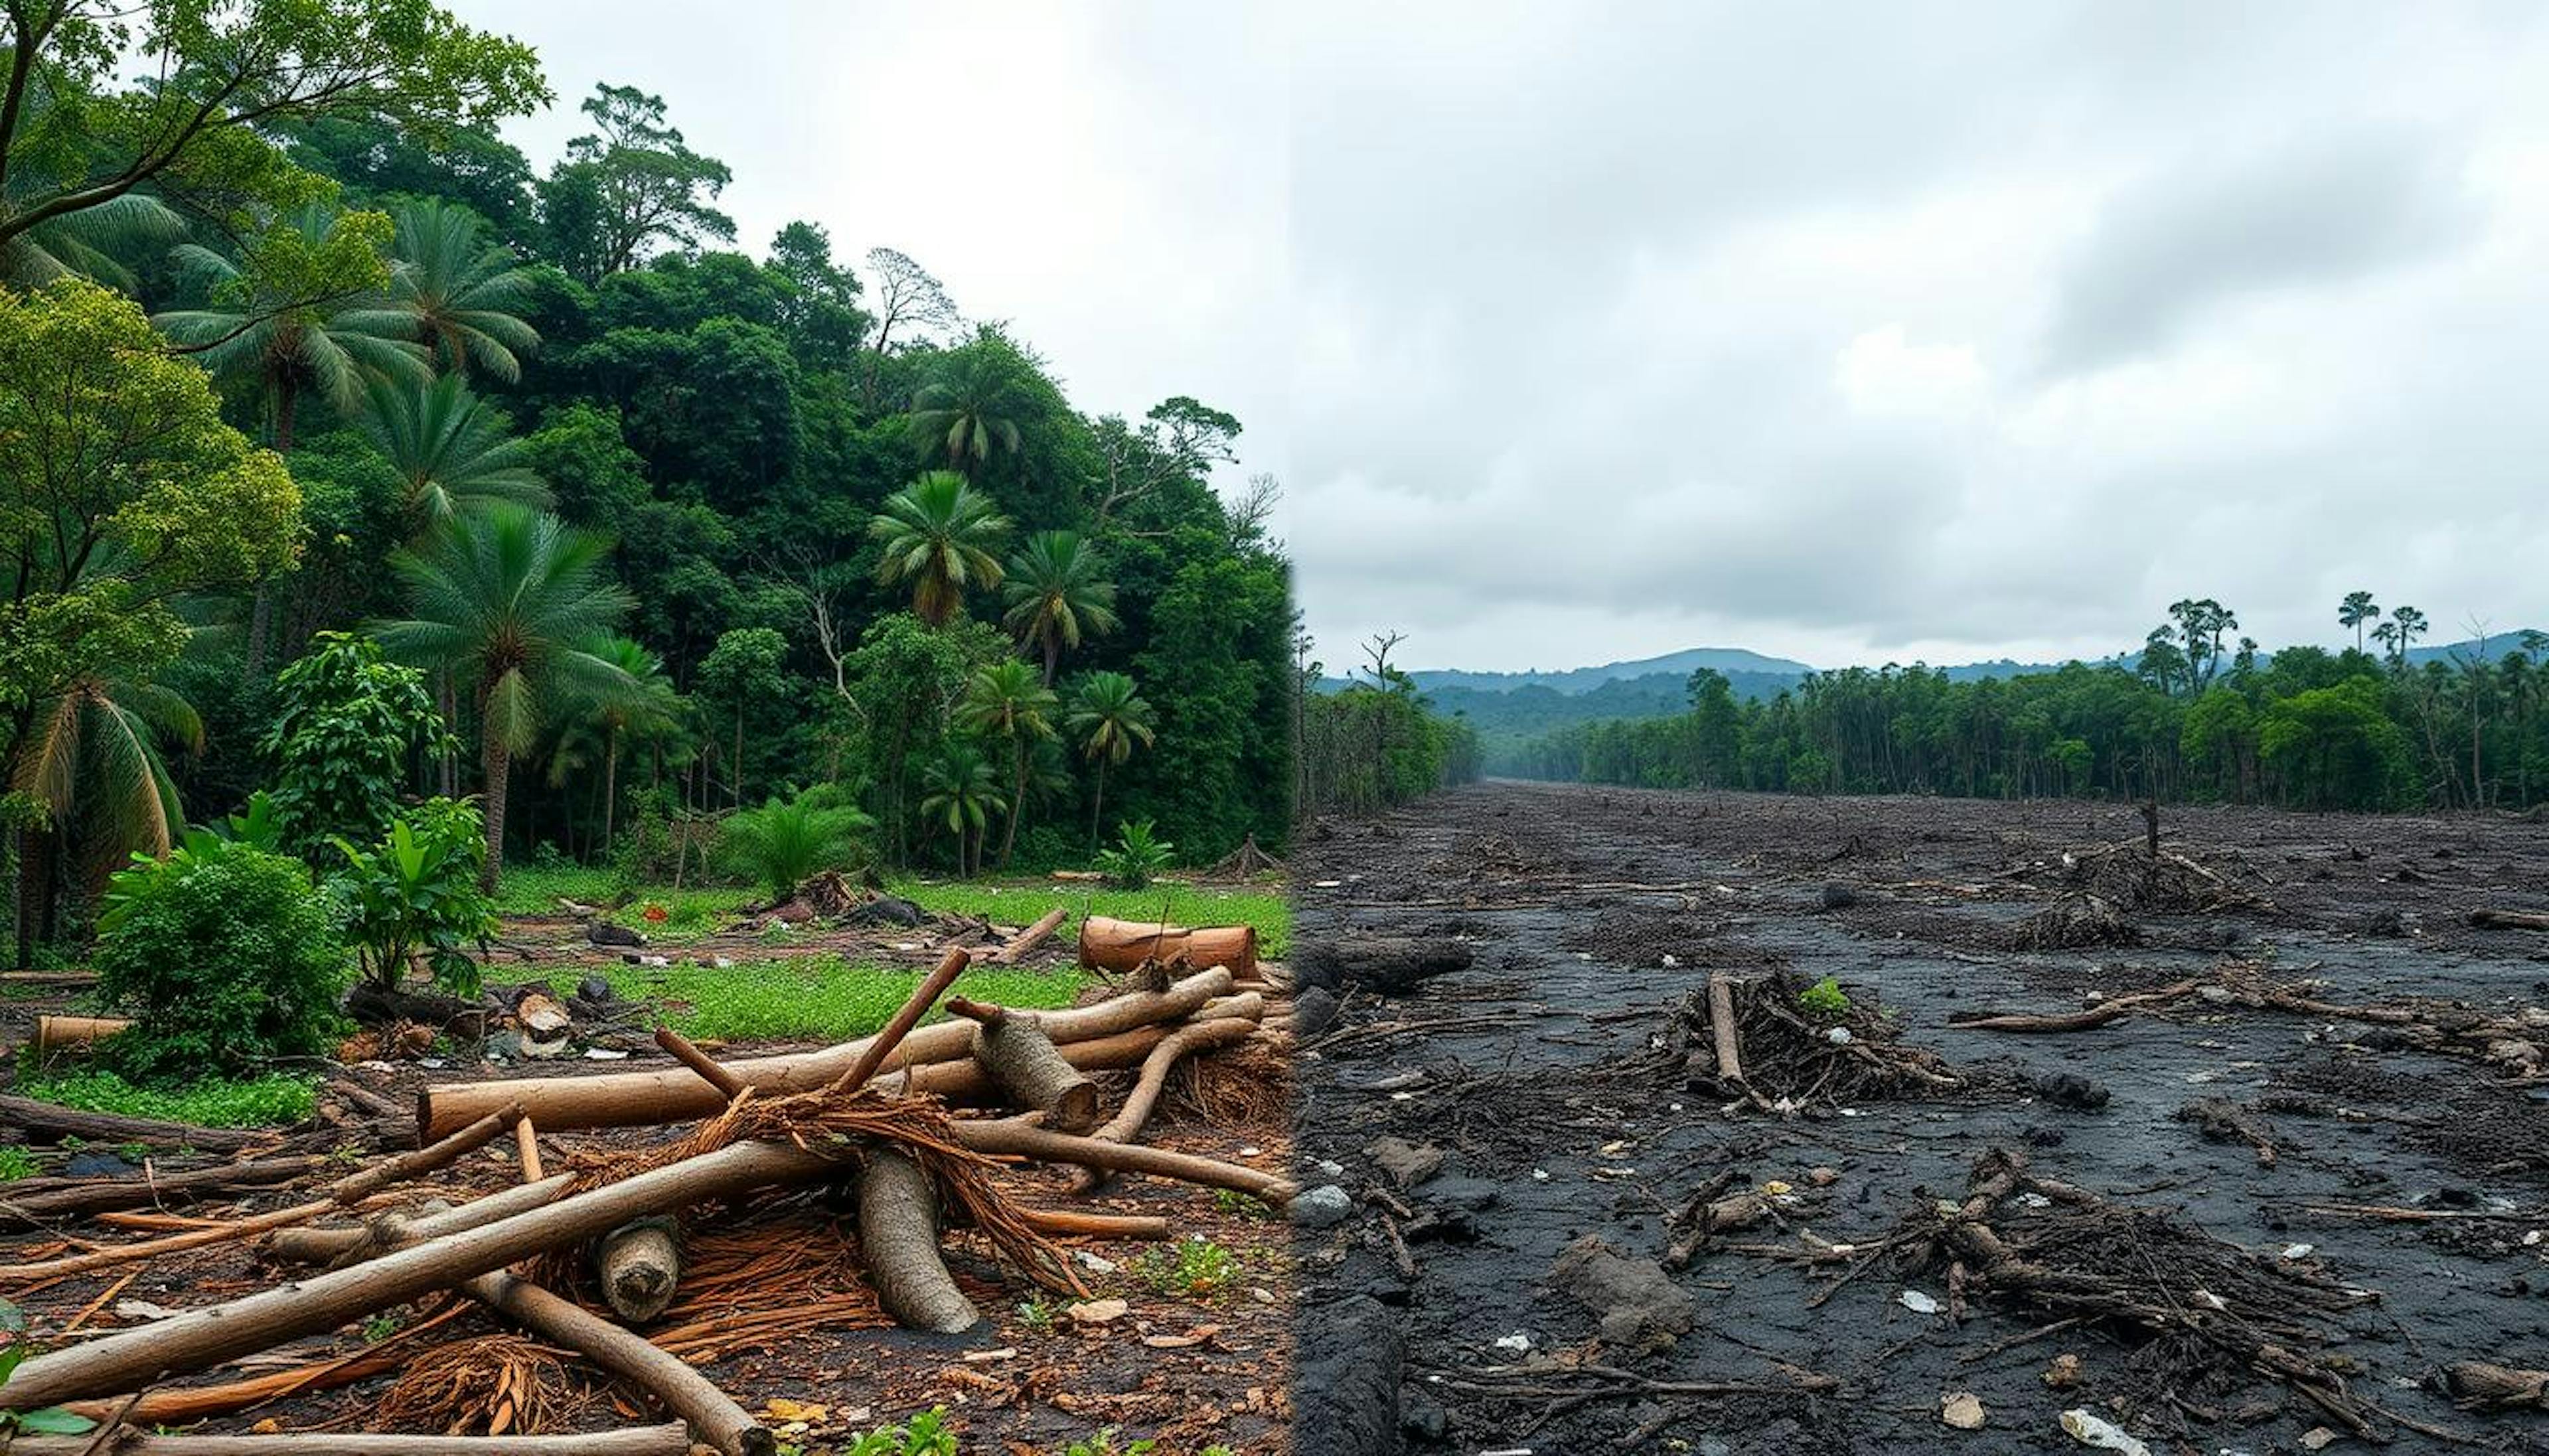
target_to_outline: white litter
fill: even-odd
[[[2281,1257],[2286,1260],[2298,1260],[2307,1257],[2314,1251],[2314,1245],[2307,1242],[2298,1242],[2288,1245],[2283,1249]]]
[[[630,1054],[624,1050],[600,1047],[590,1047],[584,1053],[585,1059],[604,1061],[624,1059]]]
[[[1915,1313],[1926,1316],[1938,1313],[1940,1306],[1936,1299],[1922,1291],[1906,1289],[1898,1295],[1898,1303]]]
[[[1830,1029],[1826,1034],[1826,1041],[1835,1046],[1847,1046],[1852,1042],[1852,1035],[1847,1027],[1837,1026]]]
[[[2096,1449],[2120,1453],[2124,1456],[2152,1456],[2148,1445],[2086,1409],[2064,1410],[2059,1418],[2062,1429],[2083,1445]]]
[[[1527,1333],[1517,1332],[1500,1337],[1493,1342],[1495,1348],[1512,1353],[1520,1353],[1530,1350],[1531,1340]]]

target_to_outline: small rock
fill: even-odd
[[[1667,1346],[1696,1325],[1696,1301],[1652,1260],[1629,1258],[1597,1235],[1587,1234],[1566,1247],[1551,1267],[1551,1284],[1599,1317],[1601,1333],[1606,1342],[1642,1351]]]
[[[1102,1299],[1083,1302],[1070,1306],[1068,1312],[1073,1320],[1083,1324],[1099,1325],[1113,1322],[1129,1313],[1129,1304],[1121,1299]]]
[[[1444,1165],[1446,1154],[1442,1148],[1427,1144],[1416,1144],[1395,1137],[1384,1137],[1366,1147],[1367,1154],[1401,1189],[1410,1189],[1437,1175]]]
[[[640,932],[600,920],[587,922],[585,929],[589,943],[596,946],[642,947],[648,944],[647,938]]]
[[[1805,1176],[1808,1183],[1817,1187],[1828,1187],[1838,1181],[1841,1175],[1839,1169],[1827,1166],[1819,1166],[1809,1169]]]
[[[1402,1429],[1424,1441],[1438,1443],[1447,1439],[1450,1427],[1450,1417],[1444,1408],[1420,1394],[1402,1396],[1400,1418]]]
[[[1845,909],[1854,906],[1859,899],[1854,887],[1839,882],[1828,882],[1822,886],[1820,893],[1821,907],[1827,911]]]
[[[2088,1078],[2071,1072],[2056,1072],[2037,1077],[2033,1085],[2038,1096],[2054,1105],[2086,1110],[2103,1109],[2111,1101],[2111,1093],[2107,1087]]]
[[[2051,1389],[2068,1389],[2080,1383],[2083,1378],[2082,1363],[2078,1354],[2064,1353],[2056,1356],[2041,1375],[2042,1384]]]
[[[1982,1428],[1986,1422],[1986,1412],[1979,1399],[1970,1392],[1958,1392],[1945,1395],[1941,1398],[1940,1418],[1946,1426],[1962,1430],[1974,1430]]]
[[[1532,1345],[1528,1333],[1516,1332],[1497,1338],[1492,1345],[1500,1351],[1517,1354],[1527,1352]]]
[[[1312,986],[1302,989],[1294,998],[1292,1012],[1292,1029],[1295,1036],[1301,1038],[1315,1037],[1325,1032],[1335,1023],[1339,1012],[1339,1004],[1335,996],[1324,987]]]
[[[2337,1432],[2329,1427],[2321,1425],[2313,1427],[2298,1438],[2298,1443],[2306,1450],[2313,1452],[2322,1450],[2339,1438]]]
[[[1341,1223],[1352,1214],[1354,1206],[1351,1198],[1343,1188],[1332,1183],[1305,1190],[1290,1200],[1289,1209],[1294,1223],[1308,1228],[1327,1228]]]
[[[1907,1289],[1898,1294],[1898,1303],[1914,1313],[1926,1316],[1937,1314],[1940,1308],[1938,1301],[1925,1292]]]

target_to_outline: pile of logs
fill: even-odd
[[[107,1245],[0,1272],[0,1292],[41,1280],[131,1266],[165,1253],[259,1237],[267,1260],[300,1271],[275,1287],[33,1356],[0,1381],[0,1408],[22,1411],[65,1406],[117,1424],[193,1418],[279,1393],[271,1389],[225,1405],[209,1391],[135,1392],[413,1303],[465,1298],[551,1350],[574,1353],[647,1395],[681,1424],[582,1438],[559,1456],[674,1456],[695,1439],[726,1456],[772,1456],[773,1435],[727,1394],[637,1329],[662,1315],[684,1284],[684,1219],[722,1209],[719,1227],[768,1216],[788,1192],[842,1191],[856,1211],[858,1266],[883,1313],[907,1327],[958,1332],[981,1318],[941,1259],[941,1229],[968,1227],[1006,1269],[1045,1289],[1086,1293],[1049,1236],[1068,1232],[1166,1238],[1167,1221],[1019,1204],[1001,1185],[1002,1164],[1015,1159],[1075,1167],[1084,1193],[1111,1174],[1130,1173],[1235,1191],[1279,1207],[1295,1189],[1273,1172],[1141,1144],[1138,1138],[1183,1058],[1261,1036],[1269,988],[1239,986],[1255,970],[1253,934],[1144,926],[1151,951],[1132,963],[1133,988],[1079,1009],[1035,1013],[948,997],[946,1022],[919,1025],[976,960],[1002,960],[1011,948],[952,949],[876,1036],[809,1053],[719,1062],[666,1028],[656,1038],[678,1066],[588,1077],[533,1077],[428,1086],[417,1098],[418,1148],[339,1177],[309,1198],[248,1219],[190,1222],[183,1233]],[[507,1137],[519,1148],[521,1183],[462,1202],[395,1201],[387,1193]],[[9,1209],[21,1223],[45,1223],[162,1194],[179,1176],[45,1189]],[[574,1130],[697,1123],[676,1140],[585,1158],[557,1172],[544,1166],[540,1137]],[[168,1456],[331,1456],[377,1450],[356,1437],[297,1437],[215,1451],[203,1440],[167,1447]],[[275,1186],[330,1164],[306,1157],[219,1168],[219,1187]],[[364,1354],[304,1377],[326,1385],[390,1368]],[[1091,1071],[1139,1068],[1110,1117]],[[554,1291],[589,1278],[609,1317]],[[505,1451],[535,1435],[518,1420]],[[1200,958],[1227,947],[1237,965]]]

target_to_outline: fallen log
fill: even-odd
[[[1090,915],[1079,930],[1079,962],[1083,967],[1121,972],[1137,969],[1145,959],[1167,963],[1182,956],[1186,963],[1200,967],[1223,966],[1239,977],[1254,976],[1258,961],[1258,936],[1253,925],[1190,928],[1162,923],[1139,923]]]
[[[1021,1222],[1040,1232],[1152,1241],[1166,1240],[1174,1234],[1169,1221],[1163,1216],[1118,1215],[1100,1214],[1077,1210],[1020,1208],[1014,1211]]]
[[[711,1117],[723,1108],[724,1098],[692,1070],[679,1066],[587,1077],[533,1077],[428,1086],[419,1091],[417,1109],[421,1136],[429,1140],[517,1100],[538,1127],[553,1134],[572,1129],[648,1125]],[[1051,1039],[1063,1046],[1182,1019],[1231,987],[1232,971],[1219,967],[1191,974],[1165,991],[1136,991],[1088,1006],[1041,1014],[1038,1021]],[[877,1041],[873,1037],[806,1053],[736,1060],[722,1064],[738,1078],[765,1095],[819,1089],[837,1081]],[[917,1028],[875,1070],[970,1058],[973,1027],[960,1021]]]
[[[528,1257],[587,1240],[644,1214],[838,1173],[836,1161],[771,1143],[743,1142],[657,1169],[493,1224],[415,1245],[373,1260],[46,1354],[23,1363],[0,1387],[0,1409],[39,1409],[76,1399],[137,1390],[170,1375],[196,1371],[420,1298]]]
[[[131,1028],[130,1019],[47,1014],[39,1016],[33,1045],[39,1060],[48,1059],[56,1054],[73,1050],[84,1050],[96,1044]]]
[[[1356,986],[1388,994],[1404,993],[1429,978],[1465,969],[1473,962],[1470,947],[1462,941],[1438,938],[1388,937],[1358,934],[1317,940],[1296,948],[1288,966],[1295,987],[1321,987],[1335,992]]]
[[[244,1220],[198,1228],[157,1239],[99,1248],[61,1258],[10,1267],[5,1277],[16,1283],[62,1277],[189,1249],[255,1236],[309,1221],[337,1208],[350,1208],[395,1183],[444,1166],[499,1137],[519,1116],[519,1107],[489,1115],[434,1144],[382,1161],[337,1181],[320,1198]]]
[[[2549,931],[2549,914],[2483,908],[2470,912],[2469,921],[2473,927],[2485,929],[2512,929],[2536,931]]]
[[[713,1383],[679,1358],[543,1288],[500,1270],[473,1278],[460,1287],[473,1298],[543,1339],[569,1348],[654,1397],[687,1425],[692,1436],[725,1456],[775,1456],[776,1437]]]
[[[1246,1040],[1260,1029],[1259,1015],[1235,1015],[1191,1024],[1168,1035],[1144,1057],[1139,1077],[1115,1117],[1089,1134],[1092,1139],[1128,1143],[1138,1138],[1164,1092],[1168,1076],[1180,1059],[1196,1052]],[[1078,1196],[1092,1193],[1106,1181],[1101,1170],[1084,1168],[1068,1190]],[[1253,993],[1235,1000],[1256,1005],[1225,1008],[1262,1014],[1262,1000]]]
[[[37,1191],[19,1191],[27,1185],[16,1185],[0,1203],[0,1223],[28,1224],[170,1202],[187,1202],[292,1180],[328,1162],[324,1157],[314,1155],[216,1165],[170,1173],[145,1172],[140,1177],[68,1181]]]
[[[167,1147],[190,1147],[209,1152],[236,1152],[263,1143],[278,1141],[282,1135],[274,1130],[216,1129],[156,1120],[83,1111],[16,1095],[0,1095],[0,1125],[19,1128],[48,1141],[70,1137],[113,1145],[135,1142]],[[502,1099],[453,1125],[463,1126],[504,1103]]]
[[[973,1327],[981,1319],[980,1312],[956,1285],[939,1254],[939,1199],[926,1174],[916,1163],[897,1152],[881,1151],[870,1154],[859,1180],[857,1196],[860,1247],[866,1263],[866,1278],[886,1312],[902,1327],[944,1334],[959,1333]]]
[[[2444,1367],[2444,1383],[2452,1395],[2466,1407],[2485,1410],[2528,1409],[2549,1410],[2549,1371],[2521,1369],[2475,1361],[2465,1361]]]
[[[1118,1143],[1055,1133],[1011,1120],[958,1121],[952,1125],[958,1143],[975,1152],[1125,1172],[1137,1172],[1245,1193],[1277,1207],[1287,1204],[1298,1189],[1289,1181],[1258,1170],[1216,1160],[1134,1143]]]
[[[2189,979],[2156,990],[2117,996],[2079,1013],[2040,1015],[2019,1014],[1980,1015],[1964,1019],[1950,1018],[1948,1025],[1957,1030],[1976,1030],[2021,1033],[2064,1033],[2093,1029],[2133,1014],[2170,1004],[2195,994],[2203,982]]]
[[[1732,978],[1724,968],[1713,968],[1708,983],[1708,1000],[1714,1050],[1718,1078],[1731,1086],[1742,1087],[1745,1083],[1733,999]]]
[[[392,1433],[290,1432],[268,1435],[170,1435],[125,1429],[101,1441],[96,1435],[52,1437],[19,1435],[8,1448],[16,1456],[685,1456],[692,1442],[685,1424],[676,1421],[613,1431],[557,1435],[444,1436]]]
[[[995,964],[1015,964],[1053,935],[1065,921],[1067,912],[1062,907],[1056,907],[1007,943],[984,958]]]
[[[392,1246],[389,1229],[421,1241],[483,1227],[552,1203],[566,1196],[575,1181],[573,1175],[562,1173],[494,1193],[455,1207],[441,1206],[413,1214],[387,1216],[348,1228],[292,1228],[275,1233],[264,1248],[267,1257],[279,1262],[331,1267],[363,1259]]]
[[[1095,1083],[1066,1060],[1032,1015],[1012,1013],[1004,1008],[955,998],[947,1004],[950,1014],[975,1022],[972,1058],[1018,1106],[1046,1114],[1048,1125],[1063,1133],[1086,1133],[1100,1121]]]

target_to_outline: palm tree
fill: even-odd
[[[877,580],[886,585],[911,580],[913,612],[931,626],[941,626],[960,611],[969,587],[996,588],[1004,575],[995,553],[1010,527],[988,497],[974,490],[962,475],[938,470],[919,476],[912,485],[889,498],[871,524],[871,534],[885,545]]]
[[[2354,628],[2358,634],[2357,651],[2363,651],[2366,624],[2382,616],[2382,609],[2376,604],[2372,593],[2365,590],[2347,592],[2341,603],[2338,615],[2340,625]]]
[[[207,284],[213,301],[205,309],[173,311],[154,316],[152,322],[185,350],[196,353],[213,371],[250,379],[271,404],[271,444],[280,452],[293,449],[299,400],[313,391],[343,410],[357,406],[366,374],[379,374],[422,382],[431,376],[424,347],[400,338],[397,320],[377,307],[377,299],[297,300],[288,281],[268,281],[219,253],[197,244],[183,244],[172,251],[179,266]],[[297,210],[281,222],[314,252],[327,248],[336,215],[315,205]]]
[[[732,812],[721,825],[720,850],[730,863],[750,873],[766,891],[773,906],[786,899],[804,881],[824,869],[837,867],[861,853],[875,819],[854,805],[837,785],[824,784],[801,791],[786,801],[773,795],[759,808]]]
[[[452,516],[423,547],[392,552],[389,564],[408,589],[411,618],[380,625],[375,633],[393,656],[452,675],[453,682],[469,684],[480,720],[487,851],[482,882],[491,893],[501,877],[509,774],[513,759],[533,747],[543,702],[634,691],[627,673],[589,649],[630,609],[633,599],[605,573],[606,539],[511,502]]]
[[[473,366],[506,384],[519,380],[519,355],[538,348],[541,335],[518,313],[532,301],[534,275],[509,248],[488,239],[481,220],[467,208],[434,198],[408,203],[394,214],[393,270],[384,302],[350,316],[385,332],[408,333],[426,348],[438,368],[460,374]]]
[[[958,873],[969,876],[979,871],[981,844],[991,814],[1001,812],[1006,806],[998,791],[992,768],[978,749],[967,743],[951,742],[923,768],[921,812],[925,819],[941,823],[958,839]],[[969,835],[974,846],[972,864],[968,864],[967,850]]]
[[[1085,635],[1104,635],[1121,626],[1113,610],[1115,587],[1098,576],[1103,566],[1094,548],[1073,530],[1051,530],[1034,533],[1008,563],[1003,590],[1009,607],[1002,621],[1023,648],[1032,648],[1042,656],[1044,684],[1053,684],[1062,651],[1080,647]]]
[[[2414,606],[2403,605],[2391,611],[2392,624],[2396,629],[2395,635],[2397,660],[2404,666],[2416,638],[2424,636],[2428,629],[2427,617]]]
[[[402,480],[402,510],[412,532],[448,518],[460,503],[491,500],[545,507],[552,500],[542,479],[530,468],[528,447],[510,433],[503,415],[477,399],[458,374],[448,374],[425,383],[377,378],[366,381],[362,429]]]
[[[1015,454],[1023,445],[1019,420],[1036,409],[1012,355],[980,341],[948,355],[939,375],[916,392],[908,426],[925,459],[939,460],[970,478],[978,467],[999,452]]]
[[[589,652],[617,671],[627,681],[625,689],[611,682],[601,694],[584,698],[550,762],[550,787],[562,787],[570,774],[588,764],[597,739],[604,770],[602,845],[607,849],[615,837],[616,785],[621,755],[631,741],[646,742],[669,736],[680,727],[684,703],[666,674],[661,660],[640,644],[624,636],[613,636],[590,645]]]
[[[969,682],[955,714],[958,725],[976,733],[1006,740],[1012,752],[1013,774],[1000,866],[1005,870],[1010,864],[1020,820],[1024,813],[1029,756],[1035,741],[1054,735],[1053,718],[1059,705],[1056,694],[1039,681],[1031,668],[1021,660],[1008,659],[979,670]]]
[[[2371,639],[2383,647],[2395,665],[2400,661],[2402,629],[2399,622],[2394,620],[2372,628]]]
[[[13,788],[27,795],[42,814],[21,838],[18,920],[19,963],[28,965],[35,945],[48,933],[57,850],[66,837],[79,850],[77,884],[92,889],[134,853],[164,856],[184,827],[183,812],[157,744],[164,738],[193,752],[202,749],[203,727],[194,707],[172,689],[145,682],[90,677],[36,707]]]
[[[121,198],[63,215],[0,242],[0,283],[28,291],[67,276],[84,276],[131,295],[140,293],[140,282],[121,257],[164,248],[185,236],[184,221],[155,197],[130,192]],[[20,169],[12,168],[12,182]]]
[[[1131,676],[1117,672],[1096,672],[1083,680],[1066,725],[1081,745],[1085,757],[1096,767],[1091,819],[1091,847],[1097,845],[1101,820],[1104,780],[1109,764],[1122,765],[1136,746],[1149,747],[1155,742],[1151,705],[1139,693]]]

